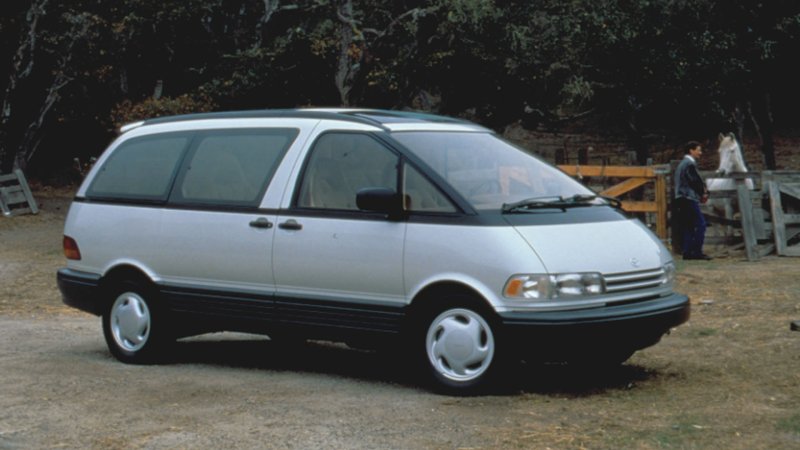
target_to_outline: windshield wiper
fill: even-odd
[[[611,204],[612,208],[621,208],[621,202],[616,198],[590,194],[576,194],[566,198],[562,196],[536,197],[502,205],[502,213],[508,213],[518,211],[533,209],[550,208],[556,208],[564,210],[567,208],[581,206],[590,206],[594,205],[593,201],[599,198],[604,200]]]

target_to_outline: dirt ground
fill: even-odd
[[[508,376],[509,382],[493,395],[459,398],[436,395],[412,383],[389,355],[358,351],[327,343],[313,343],[297,348],[280,348],[262,337],[224,333],[182,341],[174,362],[159,366],[132,366],[118,363],[106,352],[98,319],[62,306],[54,275],[63,262],[61,247],[62,225],[72,192],[41,188],[34,193],[42,208],[40,215],[0,219],[0,448],[406,448],[667,449],[800,449],[800,332],[790,331],[789,322],[800,319],[800,259],[769,257],[754,263],[735,255],[711,261],[679,261],[678,289],[692,297],[693,318],[653,347],[637,353],[623,367],[604,373],[583,372],[561,366],[526,366]]]

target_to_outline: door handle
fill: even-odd
[[[293,219],[290,219],[285,222],[279,224],[278,226],[280,229],[289,230],[301,230],[303,225],[299,223]]]
[[[267,229],[272,228],[273,224],[273,223],[269,221],[269,220],[263,217],[254,220],[249,223],[250,226],[254,228],[258,228]]]

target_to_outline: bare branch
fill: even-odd
[[[375,36],[375,40],[381,39],[385,36],[390,35],[398,24],[410,16],[415,20],[418,18],[439,10],[439,6],[433,6],[425,8],[416,7],[404,12],[392,19],[382,31],[375,28],[360,28],[361,22],[352,17],[352,4],[350,4],[346,16],[341,10],[337,8],[337,16],[339,20],[351,26],[353,30],[358,36],[362,36],[368,34]],[[342,5],[346,7],[349,5]]]
[[[274,13],[280,9],[280,0],[263,0],[264,8],[264,12],[256,25],[255,33],[256,35],[256,41],[252,48],[256,49],[261,47],[263,42],[263,30],[268,22],[270,21]]]
[[[21,140],[15,157],[15,164],[24,170],[38,149],[41,141],[41,135],[40,131],[49,113],[60,98],[60,91],[75,79],[69,73],[75,45],[87,36],[92,23],[91,18],[88,14],[68,15],[67,19],[71,25],[71,29],[68,35],[70,39],[62,51],[62,55],[54,71],[56,74],[50,86],[36,118],[30,123]]]
[[[264,30],[267,25],[275,14],[282,11],[293,10],[299,9],[299,5],[295,4],[283,5],[280,4],[280,0],[262,0],[264,7],[264,12],[256,24],[255,32],[256,40],[251,49],[259,49],[263,44]]]
[[[26,20],[28,28],[24,38],[20,44],[12,60],[12,68],[9,72],[9,79],[4,93],[2,107],[0,111],[0,172],[10,169],[11,153],[8,140],[9,134],[8,129],[12,114],[12,98],[17,88],[18,82],[30,76],[34,66],[34,60],[37,36],[38,19],[46,13],[45,8],[49,0],[39,0],[32,2],[26,16]]]
[[[350,102],[350,93],[357,82],[359,75],[369,71],[364,67],[370,60],[364,56],[368,54],[369,46],[375,43],[385,36],[390,35],[398,24],[410,17],[416,18],[437,10],[438,6],[426,8],[413,8],[393,18],[382,31],[375,28],[362,28],[362,22],[354,17],[352,0],[340,0],[336,10],[337,19],[342,23],[340,49],[337,70],[335,76],[335,83],[339,92],[341,103],[348,106]],[[366,40],[366,35],[373,37],[370,43]]]
[[[556,123],[563,123],[573,121],[593,114],[596,110],[595,107],[587,110],[567,116],[561,116],[557,118]]]
[[[371,28],[362,30],[366,33],[368,32],[376,35],[378,39],[391,34],[393,31],[395,26],[404,20],[408,17],[412,17],[415,21],[419,17],[429,14],[438,10],[439,6],[431,6],[433,7],[421,8],[419,7],[411,9],[397,16],[387,25],[385,29],[381,31]]]

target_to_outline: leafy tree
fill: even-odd
[[[94,0],[6,0],[0,22],[0,169],[71,162],[73,152],[98,152],[121,122],[146,116],[216,109],[350,105],[391,108],[416,108],[467,117],[497,129],[519,119],[527,126],[559,127],[588,116],[610,129],[625,131],[641,162],[648,157],[647,133],[658,132],[681,136],[715,135],[724,129],[753,130],[761,137],[765,167],[775,167],[772,135],[776,127],[793,124],[793,113],[800,93],[795,56],[800,48],[800,4],[789,0],[710,2],[703,0],[419,0],[121,0],[107,3]]]
[[[91,52],[98,41],[97,17],[88,12],[74,11],[62,4],[48,0],[33,0],[30,5],[21,24],[19,46],[13,58],[3,99],[3,108],[0,114],[0,171],[9,171],[12,165],[25,168],[39,148],[41,141],[41,130],[67,87],[84,74],[80,72],[82,61],[81,56]],[[38,84],[44,90],[30,89],[28,84]]]

